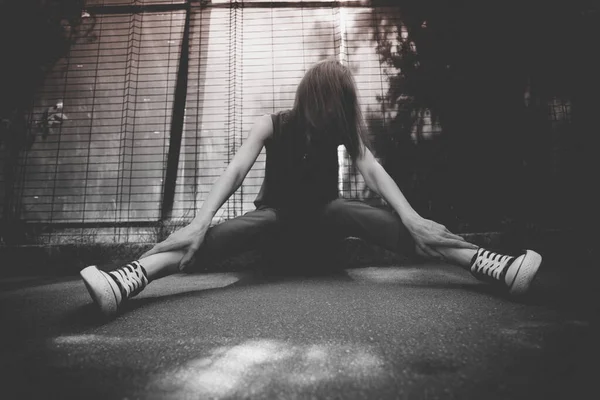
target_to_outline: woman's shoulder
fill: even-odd
[[[293,110],[289,109],[282,109],[284,110],[275,111],[274,113],[270,114],[272,119],[274,131],[276,133],[281,131],[290,124],[293,120]]]
[[[290,121],[292,116],[292,109],[283,109],[281,110],[275,111],[275,112],[271,114],[272,118],[277,119],[282,123],[286,123]]]

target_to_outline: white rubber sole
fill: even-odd
[[[110,278],[105,276],[96,266],[89,266],[80,271],[80,274],[90,295],[95,303],[99,308],[102,314],[108,317],[112,317],[117,313],[118,303],[116,295],[112,286],[109,280]]]
[[[536,252],[531,250],[526,250],[525,256],[522,260],[521,264],[517,267],[518,269],[515,275],[512,283],[509,287],[509,294],[515,296],[523,295],[528,291],[538,271],[542,261],[542,256]]]

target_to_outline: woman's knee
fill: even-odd
[[[349,213],[347,201],[346,199],[337,199],[332,201],[326,205],[323,211],[323,220],[326,222],[331,222],[336,223],[347,219]]]

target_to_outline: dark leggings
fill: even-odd
[[[371,206],[359,200],[339,199],[332,201],[319,209],[292,213],[286,213],[273,208],[262,206],[253,211],[211,227],[207,232],[203,243],[196,258],[210,262],[218,261],[255,249],[260,249],[275,257],[283,256],[292,261],[306,260],[307,256],[314,255],[347,237],[354,237],[403,255],[414,255],[414,241],[396,213]]]

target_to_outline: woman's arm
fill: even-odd
[[[260,153],[267,138],[271,136],[273,131],[272,121],[269,115],[264,115],[257,119],[244,143],[240,148],[224,172],[213,185],[209,194],[193,221],[185,227],[175,232],[162,242],[157,244],[139,258],[147,257],[153,254],[184,249],[185,253],[180,262],[180,269],[184,268],[191,260],[194,254],[200,247],[214,215],[230,196],[238,189]]]
[[[356,160],[356,164],[368,187],[377,193],[396,211],[414,239],[418,250],[427,255],[438,258],[443,258],[440,252],[436,250],[436,247],[477,248],[477,246],[467,242],[463,238],[448,231],[444,226],[420,216],[411,206],[397,185],[366,146],[363,152]]]
[[[362,156],[357,157],[356,164],[368,187],[379,195],[397,212],[404,224],[407,224],[416,219],[421,218],[419,214],[413,209],[397,185],[385,170],[381,164],[377,161],[369,149],[365,147]]]
[[[209,194],[193,221],[194,224],[209,224],[216,213],[227,200],[240,186],[262,150],[265,140],[273,133],[273,127],[270,115],[263,115],[256,120],[248,136],[224,172],[213,185]]]

